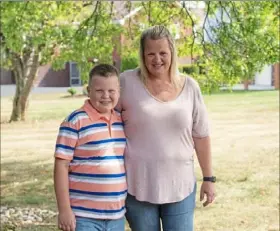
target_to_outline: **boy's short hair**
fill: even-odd
[[[119,78],[119,72],[117,68],[112,65],[108,64],[99,64],[95,66],[94,66],[90,72],[89,75],[89,84],[90,84],[93,77],[94,76],[108,77],[115,76]]]

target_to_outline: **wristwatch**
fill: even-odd
[[[216,177],[214,176],[210,176],[212,177],[203,177],[203,181],[207,181],[215,183],[216,181]]]

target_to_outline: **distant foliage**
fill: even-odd
[[[66,91],[72,96],[73,96],[77,94],[77,90],[73,88],[70,88]]]
[[[121,66],[121,72],[126,71],[124,70],[134,69],[139,66],[139,61],[138,54],[134,53],[135,54],[128,54],[122,57]]]

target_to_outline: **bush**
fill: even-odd
[[[135,69],[137,66],[138,68],[138,55],[136,54],[130,54],[126,56],[124,56],[122,57],[121,64],[121,72],[126,71],[124,70]]]
[[[199,66],[195,65],[185,65],[180,67],[179,68],[180,72],[182,72],[189,75],[193,75],[201,73],[200,72],[200,70]]]
[[[70,88],[66,91],[72,96],[73,96],[77,93],[76,89],[72,88]]]

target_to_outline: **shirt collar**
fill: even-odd
[[[90,101],[91,100],[87,99],[84,104],[82,108],[87,114],[92,121],[93,122],[101,119],[104,120],[108,120],[94,108],[90,102]],[[111,120],[117,117],[117,115],[114,109],[112,109],[112,111]]]

